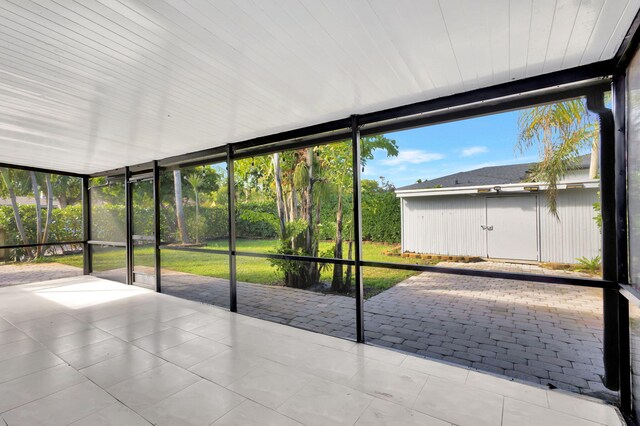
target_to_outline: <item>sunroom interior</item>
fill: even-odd
[[[638,424],[640,279],[640,70],[638,1],[553,2],[283,1],[277,3],[133,0],[122,2],[3,2],[0,6],[0,91],[0,419],[7,424],[516,424]],[[404,142],[419,132],[496,117],[522,117],[534,108],[575,105],[588,120],[593,143],[573,154],[594,158],[588,180],[557,182],[559,211],[549,208],[547,195],[557,184],[534,179],[464,186],[463,207],[479,202],[480,222],[460,222],[469,212],[445,197],[438,217],[455,218],[442,227],[442,241],[479,242],[480,254],[463,249],[405,249],[405,232],[420,232],[420,239],[434,242],[437,231],[411,231],[395,185],[375,173],[376,160],[398,170],[412,184],[423,182],[416,155],[429,155]],[[511,248],[492,257],[497,233],[488,222],[489,200],[524,200],[525,193],[534,204],[532,235],[551,222],[549,250],[571,244],[570,262],[544,261],[541,237],[532,241],[530,258],[517,260],[523,239],[504,234]],[[590,188],[581,223],[573,210],[561,211],[564,194],[576,194]],[[417,147],[435,151],[446,143],[426,138]],[[449,191],[426,183],[427,194]],[[487,124],[485,131],[498,136],[498,124]],[[589,237],[589,256],[577,256]],[[562,131],[549,131],[548,138],[562,140]],[[565,235],[557,223],[576,225]]]

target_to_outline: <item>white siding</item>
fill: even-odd
[[[585,189],[581,190],[571,190],[561,191],[558,200],[558,211],[559,221],[548,213],[548,205],[544,196],[540,197],[541,260],[545,262],[576,263],[576,258],[583,257],[591,258],[600,254],[601,244],[601,234],[594,219],[595,213],[592,204],[598,200],[597,189]]]
[[[481,227],[486,222],[486,196],[455,195],[451,196],[403,198],[402,203],[402,246],[404,251],[420,253],[485,257],[487,254],[486,233]],[[559,221],[549,214],[544,194],[539,194],[539,239],[541,262],[576,263],[576,258],[583,256],[591,258],[600,254],[601,242],[600,232],[594,220],[593,203],[598,200],[597,189],[561,190],[558,200],[558,209]]]
[[[450,255],[486,256],[486,248],[485,233],[480,226],[485,224],[485,197],[467,196],[420,197],[403,199],[403,218],[404,226],[402,235],[404,250],[410,252]]]

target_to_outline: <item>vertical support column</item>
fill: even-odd
[[[357,342],[361,343],[365,343],[364,320],[364,310],[363,299],[364,295],[362,271],[362,227],[361,204],[361,157],[360,132],[357,115],[351,116],[352,142],[352,157],[353,179],[353,213],[354,257],[355,264],[354,268],[356,308],[356,332]]]
[[[160,214],[160,174],[158,165],[158,161],[153,161],[153,194],[154,216],[154,255],[155,277],[155,286],[157,292],[161,292],[161,253],[160,249],[161,241]]]
[[[228,223],[229,241],[228,245],[229,255],[229,263],[230,273],[229,277],[230,289],[230,311],[237,312],[237,295],[236,272],[236,223],[235,219],[236,215],[235,200],[235,181],[234,172],[233,149],[230,143],[227,147],[227,161],[228,183]]]
[[[606,108],[604,104],[604,94],[600,92],[587,95],[587,108],[592,112],[598,114],[600,123],[600,157],[602,234],[602,259],[603,279],[616,282],[618,273],[617,257],[615,188],[616,175],[615,154],[615,131],[613,115],[610,109]],[[603,341],[604,385],[614,391],[619,389],[619,331],[618,327],[619,313],[619,289],[603,289],[603,320],[604,326]]]
[[[619,316],[618,320],[620,361],[619,362],[619,401],[621,413],[629,415],[632,413],[632,396],[630,346],[630,329],[629,306],[629,302],[623,294],[619,293]]]
[[[132,236],[133,230],[133,216],[132,193],[132,188],[130,180],[131,174],[129,167],[125,167],[125,200],[126,222],[126,284],[133,284],[133,240]]]
[[[629,276],[627,202],[626,117],[626,76],[623,72],[615,75],[613,81],[613,106],[615,129],[615,212],[616,238],[617,280],[619,284],[629,284]],[[632,401],[629,316],[629,301],[620,293],[619,298],[618,326],[619,358],[619,401],[621,411],[626,414],[631,414],[632,408]]]
[[[90,275],[92,272],[92,257],[90,245],[88,243],[91,239],[91,206],[90,202],[89,179],[88,175],[82,178],[82,195],[83,229],[83,275]]]

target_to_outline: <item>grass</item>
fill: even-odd
[[[185,273],[228,279],[229,275],[228,256],[219,254],[202,252],[191,252],[167,249],[162,251],[162,268]],[[237,256],[237,280],[246,282],[275,285],[281,284],[282,277],[267,259]],[[411,276],[416,275],[416,272],[382,268],[374,268],[364,267],[364,275],[365,296],[370,297],[383,291]],[[113,248],[94,253],[93,264],[95,271],[103,271],[125,267],[125,248]],[[389,245],[381,243],[365,242],[363,246],[363,260],[414,264],[422,260],[397,257],[390,258],[382,253],[389,250]],[[263,253],[274,253],[278,241],[272,240],[237,240],[237,251]],[[153,250],[149,245],[135,248],[135,264],[153,267]],[[47,261],[82,267],[82,255],[48,256]],[[226,241],[215,241],[207,243],[202,249],[227,249]],[[330,282],[334,266],[327,264],[320,277],[323,282]],[[330,250],[334,245],[330,242],[321,242],[319,248],[320,253]],[[346,258],[347,244],[344,248]]]

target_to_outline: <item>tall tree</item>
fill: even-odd
[[[200,226],[199,207],[200,202],[199,197],[199,191],[204,181],[203,175],[198,173],[195,171],[187,176],[187,181],[191,186],[194,192],[195,196],[195,234],[196,244],[199,244],[199,230]]]
[[[519,136],[517,148],[521,152],[525,152],[534,146],[538,146],[540,157],[540,161],[530,174],[530,180],[547,183],[548,187],[546,193],[548,204],[549,212],[557,218],[557,207],[558,183],[566,173],[577,166],[580,154],[587,148],[591,149],[590,178],[596,178],[598,173],[598,154],[599,148],[598,133],[598,123],[588,111],[584,100],[578,99],[569,101],[553,103],[539,106],[522,111],[519,117]]]
[[[23,244],[29,244],[29,240],[26,233],[22,220],[17,199],[16,192],[14,186],[14,181],[11,174],[10,170],[6,168],[0,168],[0,173],[4,186],[11,201],[13,211],[17,229]],[[30,251],[27,249],[25,250],[29,257],[31,255]]]
[[[53,206],[53,192],[51,180],[51,176],[48,172],[45,175],[45,181],[47,201],[47,208],[46,219],[41,240],[43,244],[44,243],[48,242],[50,228],[52,220]]]
[[[174,183],[174,188],[176,211],[176,216],[178,228],[180,235],[182,243],[187,244],[192,243],[188,234],[187,229],[184,212],[182,189],[182,180],[181,171],[177,169],[173,171]]]
[[[328,180],[334,184],[337,195],[336,220],[336,231],[334,251],[334,258],[343,258],[343,232],[344,200],[345,194],[352,186],[353,171],[352,162],[352,152],[351,141],[329,145],[319,148],[323,159],[322,166]],[[376,151],[380,150],[384,152],[386,156],[398,156],[398,147],[396,141],[388,138],[382,135],[361,138],[361,163],[364,167],[367,162],[373,159]],[[350,280],[343,275],[343,266],[337,264],[333,265],[332,291],[347,292],[350,288]],[[351,248],[350,246],[347,254],[350,259]]]
[[[36,211],[35,210],[36,224],[36,243],[39,244],[41,243],[42,226],[41,207],[41,202],[39,186],[37,181],[36,172],[30,171],[30,177],[34,199]],[[40,257],[42,246],[37,246],[35,250],[36,257]]]

